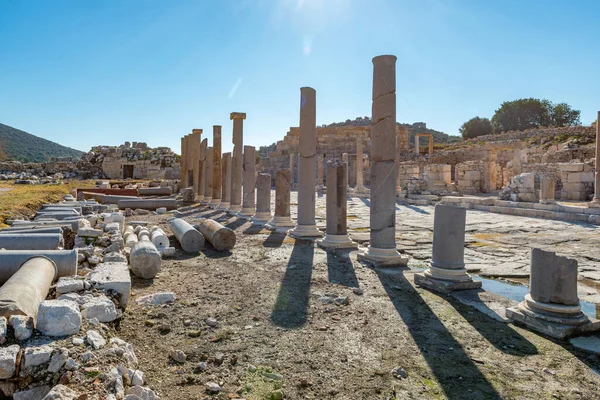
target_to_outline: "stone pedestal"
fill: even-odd
[[[241,210],[242,206],[242,183],[243,161],[243,122],[246,118],[246,113],[232,112],[229,119],[233,120],[233,130],[232,141],[234,146],[232,156],[232,168],[231,191],[231,198],[229,210],[230,213],[235,214]]]
[[[551,177],[542,176],[540,179],[540,204],[551,204],[555,203],[555,182]]]
[[[372,161],[370,177],[371,194],[370,213],[370,244],[367,250],[358,254],[358,260],[375,266],[405,266],[409,259],[403,256],[396,250],[395,235],[396,181],[396,95],[395,56],[380,56],[373,59],[374,69],[373,78],[371,144],[371,153]]]
[[[472,280],[465,267],[464,258],[466,214],[466,209],[447,205],[439,204],[435,206],[432,261],[430,267],[424,274],[415,274],[415,284],[436,291],[446,293],[456,290],[472,289],[481,288],[481,282]]]
[[[204,198],[205,189],[206,171],[206,160],[207,142],[206,138],[200,143],[199,162],[198,185],[198,194],[196,198],[197,201],[202,201]]]
[[[222,161],[222,198],[217,210],[227,210],[230,205],[230,193],[231,185],[230,187],[231,177],[231,153],[224,153]]]
[[[350,238],[347,231],[347,164],[343,161],[332,159],[327,162],[327,183],[326,206],[326,234],[324,239],[317,240],[317,244],[321,247],[327,249],[354,248],[358,248],[357,243],[353,242]]]
[[[207,206],[212,201],[213,185],[213,147],[206,147],[206,158],[205,165],[206,163],[205,174],[205,190],[204,197],[200,203]]]
[[[316,170],[316,93],[314,89],[309,87],[302,87],[301,92],[300,117],[300,135],[299,172],[298,177],[299,181],[298,196],[298,218],[296,227],[289,231],[290,236],[298,238],[313,237],[318,237],[322,236],[322,232],[317,229],[315,222],[315,192],[316,178],[315,174]]]
[[[595,170],[594,193],[593,201],[589,203],[589,207],[600,207],[600,111],[598,111],[598,118],[596,124],[596,133],[595,156]]]
[[[255,200],[256,172],[255,169],[256,156],[255,147],[251,146],[244,146],[243,161],[243,203],[241,211],[237,215],[239,218],[249,219],[256,213]]]
[[[213,126],[213,156],[212,163],[213,167],[212,170],[213,174],[212,193],[212,197],[211,201],[209,205],[212,208],[217,208],[221,202],[222,190],[222,181],[221,148],[222,150],[221,141],[221,126]]]
[[[270,206],[271,200],[271,178],[270,174],[263,173],[259,173],[256,180],[257,196],[257,206],[255,215],[251,218],[254,225],[264,225],[272,219]]]
[[[506,315],[509,319],[526,327],[558,339],[562,339],[600,330],[600,321],[588,318],[581,310],[580,304],[577,294],[577,270],[578,266],[576,260],[558,256],[553,252],[547,252],[540,249],[534,248],[531,255],[530,292],[517,307],[506,309]]]
[[[275,211],[274,218],[267,224],[267,228],[274,229],[279,232],[286,232],[295,225],[290,215],[291,173],[289,169],[283,169],[278,171],[277,171],[275,180],[276,188]]]

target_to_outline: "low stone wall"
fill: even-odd
[[[468,161],[456,165],[456,178],[457,188],[459,192],[468,194],[481,193],[483,190],[483,185],[484,161]]]

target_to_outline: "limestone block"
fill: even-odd
[[[26,348],[23,355],[24,361],[22,365],[22,368],[26,369],[44,364],[49,362],[52,354],[53,349],[47,345],[36,347],[30,347]]]
[[[36,329],[48,336],[64,336],[76,334],[79,330],[81,323],[81,316],[78,304],[68,300],[45,300],[40,305],[37,318],[37,324]]]
[[[78,394],[74,391],[66,386],[61,384],[54,386],[51,390],[42,400],[75,400],[78,398]]]
[[[595,176],[593,172],[573,172],[568,174],[567,183],[589,182],[594,182],[594,178]]]
[[[127,263],[125,262],[105,262],[97,265],[89,274],[89,280],[92,286],[93,287],[99,290],[112,290],[119,294],[120,306],[124,308],[127,305],[131,289],[131,280]]]
[[[62,294],[74,292],[78,292],[84,290],[85,288],[84,280],[82,279],[70,277],[61,277],[56,284],[57,297]]]
[[[95,318],[100,322],[109,322],[113,321],[118,318],[118,314],[116,308],[113,302],[106,296],[103,295],[99,297],[94,297],[93,300],[85,303],[81,307],[81,313],[84,318],[88,320]]]
[[[23,341],[28,339],[32,336],[33,332],[33,321],[30,317],[22,315],[11,315],[7,323],[12,327],[15,339],[19,341]]]
[[[6,379],[11,378],[14,374],[16,370],[17,357],[20,350],[19,345],[13,345],[6,347],[0,347],[0,379]]]
[[[583,163],[559,163],[559,168],[561,172],[579,172],[583,171],[584,165]]]
[[[51,388],[46,385],[42,385],[44,386],[40,386],[24,391],[16,392],[13,396],[13,400],[34,400],[45,399],[45,397],[49,392]]]

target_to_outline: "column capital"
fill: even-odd
[[[230,120],[240,119],[245,120],[246,118],[246,113],[235,112],[231,112],[233,113],[230,113]]]
[[[203,133],[203,129],[193,129],[192,132],[194,134],[201,134]]]

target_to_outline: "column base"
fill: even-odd
[[[556,201],[555,200],[547,199],[540,199],[539,203],[542,204],[556,204]]]
[[[251,219],[253,225],[264,225],[268,223],[271,220],[272,216],[270,212],[257,212]]]
[[[204,195],[197,195],[194,200],[196,202],[201,203],[204,197]]]
[[[414,281],[416,285],[437,292],[446,294],[455,291],[462,290],[479,289],[483,286],[481,281],[473,281],[471,277],[466,273],[466,269],[456,270],[461,272],[461,274],[454,274],[457,279],[452,279],[454,276],[449,276],[450,279],[441,279],[438,274],[432,273],[431,269],[424,273],[416,274],[414,276]],[[435,268],[439,270],[441,268]],[[463,274],[467,277],[461,275]]]
[[[403,267],[408,265],[408,257],[401,255],[395,248],[391,249],[375,248],[370,246],[365,250],[359,252],[357,256],[358,261],[368,264],[375,267],[390,267],[399,266]]]
[[[233,215],[237,215],[241,210],[242,209],[241,205],[236,205],[230,204],[230,206],[228,210],[228,213]]]
[[[256,209],[255,208],[245,207],[243,208],[242,208],[240,212],[237,213],[237,217],[240,218],[244,219],[249,220],[255,215],[256,211]]]
[[[295,229],[291,229],[287,232],[291,237],[298,238],[323,237],[323,233],[317,229],[316,225],[296,225]]]
[[[556,304],[536,302],[529,294],[525,296],[525,300],[516,307],[506,308],[506,314],[507,318],[516,323],[522,325],[531,330],[536,331],[557,339],[564,339],[600,330],[600,321],[594,319],[590,319],[580,310],[580,306],[568,306]]]
[[[211,197],[204,197],[201,202],[201,204],[206,206],[209,205],[212,199]]]
[[[316,242],[318,246],[324,249],[357,249],[359,245],[355,242],[353,242],[347,234],[343,235],[326,234],[323,239],[318,239]]]
[[[600,208],[600,199],[593,199],[592,201],[587,204],[589,208]]]
[[[295,227],[295,223],[293,221],[290,216],[274,216],[272,220],[266,224],[266,229],[274,230],[279,233],[285,233],[290,229]]]
[[[218,206],[216,209],[218,210],[225,211],[229,208],[230,204],[230,202],[226,202],[222,201]]]
[[[211,209],[217,209],[220,203],[221,203],[221,199],[219,198],[213,198],[208,205]]]

